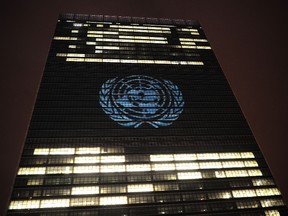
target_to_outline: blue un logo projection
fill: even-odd
[[[123,126],[128,126],[136,128],[144,124],[148,124],[156,128],[160,126],[167,126],[172,124],[179,116],[182,112],[184,107],[184,102],[182,94],[178,86],[168,80],[158,79],[144,75],[133,75],[122,78],[115,78],[107,80],[102,86],[100,92],[100,103],[104,112],[113,120]]]

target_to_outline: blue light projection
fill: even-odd
[[[112,120],[123,126],[130,126],[136,128],[145,123],[157,128],[160,126],[167,126],[172,124],[179,116],[183,112],[184,102],[183,97],[179,87],[168,80],[158,79],[144,75],[132,75],[122,78],[115,77],[117,78],[110,79],[103,83],[100,92],[100,103],[104,112],[109,115]]]

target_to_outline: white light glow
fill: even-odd
[[[194,179],[201,179],[202,177],[201,172],[181,172],[177,173],[177,175],[179,180]]]
[[[154,191],[153,186],[153,184],[131,184],[133,185],[128,185],[127,190],[128,188],[128,193],[143,192],[149,192]]]
[[[100,201],[99,205],[121,205],[126,204],[128,203],[127,198],[127,196],[110,196],[108,197],[100,197]]]
[[[99,186],[85,186],[81,187],[72,187],[71,194],[72,195],[78,195],[93,194],[99,194]]]
[[[69,207],[70,203],[70,200],[68,199],[50,199],[48,200],[41,200],[40,208],[54,208],[65,207]]]

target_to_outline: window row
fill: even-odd
[[[190,153],[168,154],[162,154],[140,155],[124,155],[102,156],[97,156],[98,159],[108,160],[112,163],[113,159],[117,159],[115,162],[119,162],[118,160],[120,157],[122,162],[128,161],[124,158],[130,158],[135,157],[137,162],[143,159],[147,160],[154,162],[184,161],[209,160],[227,160],[231,159],[235,160],[240,159],[251,159],[256,158],[252,152],[225,152],[221,153]],[[93,147],[80,147],[78,148],[35,148],[33,154],[36,155],[83,155],[81,154],[89,155],[108,154],[107,148]],[[108,151],[112,152],[113,148]],[[228,162],[234,162],[232,161],[225,161]],[[116,151],[112,153],[117,153]],[[117,151],[122,152],[123,151]]]
[[[45,178],[46,179],[39,177],[27,178],[21,179],[17,179],[16,184],[18,186],[27,186],[50,185],[74,185],[85,184],[106,183],[110,183],[141,182],[164,181],[171,180],[177,180],[177,173],[155,173],[150,175],[145,173],[141,175],[114,175],[110,175],[84,176],[62,177],[64,176]],[[203,183],[204,182],[194,181],[189,183],[185,181],[181,183],[182,185],[187,184],[193,183],[195,187],[194,189],[207,189],[226,188],[251,187],[268,186],[275,185],[274,181],[269,178],[265,178],[261,179],[257,178],[256,179],[246,179],[236,180],[232,179],[220,181],[210,181]],[[202,177],[206,177],[205,173],[201,173]]]
[[[11,201],[9,208],[10,210],[25,209],[48,208],[61,208],[65,207],[88,206],[96,206],[117,205],[138,204],[145,203],[164,202],[175,202],[175,197],[169,197],[169,195],[162,195],[162,198],[157,196],[156,201],[153,196],[116,196],[94,197],[87,197],[64,199],[54,199],[32,200],[19,200]],[[253,200],[249,200],[237,201],[236,205],[238,209],[246,209],[263,207],[265,208],[269,207],[284,206],[283,200],[275,198],[271,198],[269,199],[261,199],[260,202]],[[223,210],[224,204],[222,203],[218,203],[218,210]],[[207,210],[209,208],[209,204],[201,204],[199,202],[198,206],[204,205],[207,206]],[[161,206],[160,208],[164,210],[166,207]],[[189,204],[190,208],[194,205]],[[202,209],[201,208],[198,210],[203,211],[203,207]],[[210,203],[211,207],[214,203]]]
[[[205,64],[201,61],[179,61],[161,60],[145,60],[127,59],[111,59],[93,58],[66,58],[66,61],[69,62],[86,62],[111,63],[120,63],[147,64],[164,64],[183,65],[203,65]]]
[[[159,171],[189,170],[221,169],[226,168],[239,168],[256,167],[258,166],[256,161],[247,161],[217,162],[192,162],[170,163],[155,163],[151,164],[147,163],[140,164],[118,164],[124,162],[124,157],[118,156],[110,156],[112,157],[102,158],[100,163],[117,163],[112,165],[94,165],[72,166],[61,166],[39,167],[20,167],[18,171],[18,175],[53,174],[85,173],[103,173],[107,172],[111,173],[124,172],[136,172]],[[227,170],[215,171],[216,178],[228,177],[233,176],[233,173],[238,172],[238,176],[248,176],[247,173],[254,172],[262,172],[259,170],[243,170]],[[98,160],[97,157],[75,157],[74,164],[83,164],[88,163],[99,162],[99,158]]]
[[[56,196],[79,195],[109,194],[120,193],[140,193],[151,192],[183,190],[185,191],[191,189],[189,184],[181,184],[161,183],[157,183],[151,184],[143,183],[141,184],[116,185],[86,186],[76,186],[69,188],[58,188],[39,189],[34,189],[26,190],[28,189],[20,190],[16,190],[12,196],[24,198],[23,197]],[[265,196],[273,196],[280,195],[280,191],[276,188],[263,188],[259,189],[251,189],[231,190],[210,192],[206,192],[201,190],[201,192],[196,192],[189,195],[194,196],[196,194],[201,194],[201,199],[220,199],[239,198]]]

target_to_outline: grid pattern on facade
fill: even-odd
[[[9,206],[8,215],[17,215],[26,214],[47,216],[52,215],[62,216],[115,215],[129,216],[142,215],[189,215],[193,214],[210,215],[287,215],[287,210],[280,193],[220,67],[201,26],[196,21],[131,17],[65,14],[60,15],[34,109],[28,133]]]

